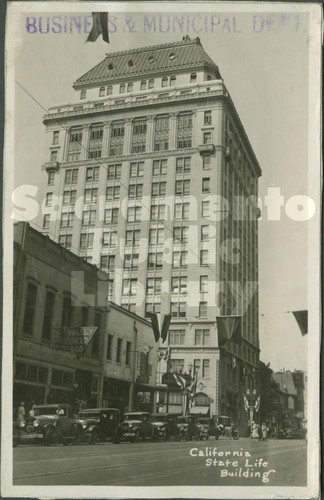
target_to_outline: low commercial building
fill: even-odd
[[[14,408],[23,400],[28,408],[32,403],[84,401],[88,407],[105,406],[117,407],[122,410],[135,405],[138,409],[152,407],[156,372],[157,350],[150,322],[108,301],[108,275],[31,227],[28,223],[20,222],[14,226],[14,319],[13,323],[14,347],[13,396]]]

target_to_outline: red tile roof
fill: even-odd
[[[198,37],[192,40],[186,35],[180,42],[176,42],[110,53],[106,55],[105,59],[78,79],[74,84],[74,88],[79,88],[83,86],[89,86],[121,79],[125,77],[138,77],[143,76],[147,77],[151,74],[170,72],[187,68],[192,69],[203,67],[217,72],[218,78],[220,78],[217,66],[204,50]]]

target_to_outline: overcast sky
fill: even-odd
[[[218,65],[260,164],[263,173],[259,183],[259,194],[263,201],[269,187],[278,187],[285,201],[295,195],[307,195],[308,155],[308,90],[307,17],[303,15],[286,17],[273,16],[266,21],[258,12],[244,13],[225,13],[225,3],[220,12],[201,13],[201,18],[196,18],[196,30],[203,28],[199,35],[206,51]],[[307,369],[307,336],[302,337],[293,316],[285,311],[307,309],[307,222],[297,222],[288,217],[283,208],[281,221],[268,221],[265,208],[259,226],[259,293],[260,313],[267,314],[260,321],[261,360],[271,363],[271,368]],[[166,12],[160,22],[156,16],[156,33],[144,33],[143,14],[132,16],[136,33],[124,33],[123,28],[126,24],[124,15],[116,14],[117,32],[111,33],[109,46],[99,38],[96,43],[85,43],[85,33],[29,34],[26,30],[26,14],[17,19],[16,79],[44,108],[74,99],[73,81],[101,61],[108,52],[181,40],[183,35],[198,36],[192,30],[192,17],[196,12],[190,14],[190,30],[182,32],[177,27],[164,34],[168,21]],[[40,167],[45,160],[43,110],[16,84],[15,103],[16,134],[15,163],[15,185],[28,184],[40,185]],[[212,18],[215,25],[211,27],[211,15],[220,16]]]

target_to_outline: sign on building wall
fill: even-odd
[[[72,349],[75,353],[79,360],[86,348],[90,342],[97,329],[97,326],[90,326],[88,327],[63,327],[63,330],[69,341],[71,345]]]

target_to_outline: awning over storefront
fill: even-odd
[[[190,409],[190,414],[195,415],[206,415],[209,413],[210,407],[208,406],[195,406]]]
[[[175,405],[169,404],[168,407],[168,411],[166,404],[159,406],[159,412],[165,412],[177,414],[177,415],[181,415],[182,413],[182,405]]]

